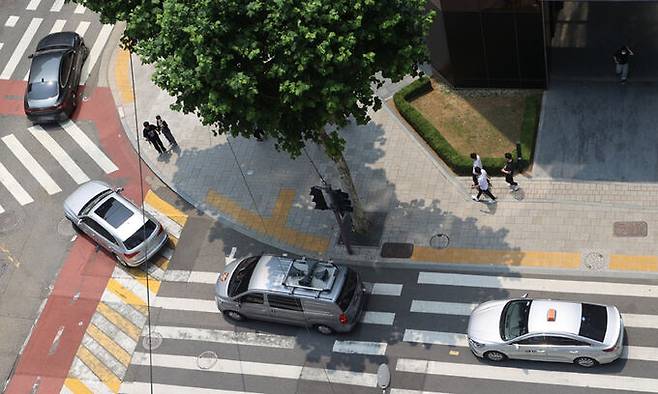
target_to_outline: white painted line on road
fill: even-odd
[[[395,313],[370,311],[365,311],[362,316],[360,321],[365,324],[388,325],[393,325],[395,317]]]
[[[50,12],[60,12],[64,4],[65,0],[55,0],[51,8],[50,7]]]
[[[606,389],[624,391],[634,391],[658,393],[658,380],[654,379],[615,375],[611,375],[537,370],[521,368],[503,367],[474,364],[465,364],[401,358],[397,360],[396,370],[402,372],[461,377],[473,379],[482,379],[512,382],[521,382],[525,384],[539,384]]]
[[[81,381],[95,394],[113,394],[112,390],[111,390],[102,382],[99,379],[78,357],[75,357],[71,366],[68,376],[75,378]]]
[[[219,273],[215,272],[197,271],[179,270],[167,270],[164,275],[163,281],[174,282],[198,283],[205,284],[215,284],[218,278]]]
[[[272,334],[248,332],[246,331],[239,332],[232,330],[207,329],[186,327],[164,326],[154,326],[151,330],[158,333],[165,339],[199,341],[248,346],[254,346],[285,349],[295,349],[296,338],[292,336],[285,336]]]
[[[132,382],[123,382],[119,391],[122,394],[141,394],[148,393],[152,388],[154,393],[161,394],[178,394],[182,393],[191,394],[257,394],[258,392],[235,391],[229,390],[215,389],[187,386],[169,385],[156,383]]]
[[[71,137],[100,167],[107,174],[111,173],[118,170],[118,168],[91,140],[73,121],[69,120],[61,123],[61,125],[64,129]]]
[[[21,163],[39,183],[46,191],[50,195],[61,192],[61,189],[42,167],[17,139],[13,134],[11,134],[0,138]]]
[[[653,347],[629,346],[624,346],[623,352],[621,358],[626,359],[638,360],[647,361],[658,361],[658,349]]]
[[[36,10],[41,1],[42,0],[30,0],[30,1],[26,7],[26,10]]]
[[[160,224],[162,224],[166,232],[179,240],[182,229],[182,226],[173,220],[169,217],[145,202],[143,205],[145,210],[157,219]]]
[[[8,62],[0,75],[0,79],[10,79],[15,69],[19,62],[23,57],[25,51],[30,43],[41,23],[43,19],[41,18],[33,18],[18,44],[15,48]]]
[[[80,79],[80,85],[84,85],[86,82],[98,59],[113,29],[113,25],[105,24],[101,29],[90,51]]]
[[[75,9],[74,12],[74,14],[82,14],[84,13],[86,9],[84,5],[82,4],[78,4]]]
[[[4,25],[6,27],[14,27],[19,19],[19,16],[16,16],[12,15],[8,17]]]
[[[147,302],[146,290],[146,286],[139,282],[133,277],[118,277],[113,274],[112,279],[132,293],[143,302],[145,306]],[[107,287],[102,296],[101,300],[110,303],[116,303],[127,304],[126,300],[113,292]],[[151,297],[155,297],[155,292],[151,288]],[[121,269],[115,268],[115,271]]]
[[[370,294],[377,295],[400,296],[402,290],[403,284],[382,283],[378,283],[364,282],[364,285]]]
[[[121,362],[116,359],[114,355],[113,355],[89,335],[85,334],[82,339],[82,345],[88,349],[98,360],[116,376],[119,377],[123,377],[127,369]]]
[[[409,329],[405,329],[403,340],[404,342],[429,344],[451,346],[468,347],[468,340],[466,334],[444,332],[432,331]]]
[[[188,311],[214,313],[219,313],[215,300],[207,300],[187,298],[165,297],[156,297],[152,302],[152,307],[158,307],[163,309]]]
[[[204,371],[246,375],[274,377],[285,379],[319,381],[334,384],[345,384],[369,387],[375,387],[377,382],[376,374],[302,366],[243,361],[227,359],[217,359],[217,363]],[[158,367],[174,368],[198,371],[197,356],[184,356],[154,353],[152,357],[152,365]],[[132,364],[149,366],[149,353],[136,352],[133,356]]]
[[[4,44],[5,43],[0,42],[0,50],[3,48]]]
[[[77,32],[80,36],[84,37],[84,36],[90,25],[90,22],[85,21],[81,21],[76,29],[76,34]]]
[[[377,355],[385,355],[387,346],[387,343],[374,342],[360,341],[338,341],[338,340],[334,342],[332,351],[338,353],[356,354]]]
[[[441,314],[469,316],[471,312],[478,304],[443,302],[434,301],[412,300],[410,312]]]
[[[104,291],[101,300],[103,302],[109,307],[128,320],[137,327],[143,327],[147,320],[147,317],[140,312],[135,309],[130,305],[125,303],[125,301],[115,294],[110,291]]]
[[[443,392],[439,392],[420,390],[413,390],[405,389],[391,388],[389,394],[452,394],[450,393]]]
[[[92,317],[91,322],[128,353],[131,354],[135,349],[137,342],[130,337],[100,313],[95,313]]]
[[[73,179],[77,184],[81,184],[90,180],[89,178],[77,164],[73,160],[68,154],[42,127],[37,125],[29,128],[30,133],[34,136],[65,170]]]
[[[0,205],[0,214],[4,213],[5,212],[4,208]]]
[[[21,205],[25,205],[34,201],[30,195],[23,188],[11,174],[1,162],[0,165],[0,181],[5,187],[14,197]]]
[[[479,287],[512,290],[529,290],[545,292],[558,292],[580,294],[593,294],[627,296],[658,298],[658,286],[628,283],[608,282],[578,281],[496,276],[458,274],[429,272],[420,272],[418,278],[418,284],[425,284],[472,287]]]
[[[622,313],[622,317],[624,324],[624,326],[628,327],[645,328],[658,329],[658,315],[630,314]]]

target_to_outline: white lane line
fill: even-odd
[[[400,296],[402,290],[403,284],[383,283],[378,283],[364,282],[364,285],[367,289],[370,294],[377,295]]]
[[[75,9],[74,12],[74,14],[82,14],[84,13],[86,9],[84,5],[82,4],[78,4]]]
[[[4,208],[0,205],[0,214],[4,213],[5,212]]]
[[[6,27],[14,27],[19,19],[19,16],[15,16],[13,15],[8,17],[4,25]]]
[[[21,205],[25,205],[34,201],[30,195],[23,188],[11,174],[1,162],[0,165],[0,181],[5,187],[14,197]]]
[[[91,49],[82,73],[80,81],[80,85],[84,85],[86,82],[98,59],[108,39],[113,28],[113,25],[105,24],[101,29]]]
[[[141,394],[148,393],[152,388],[154,393],[161,394],[178,394],[182,393],[191,394],[257,394],[258,392],[235,391],[229,390],[215,389],[187,386],[169,385],[156,383],[130,382],[124,382],[121,386],[119,392],[123,394]]]
[[[66,171],[78,185],[86,182],[90,179],[65,151],[42,127],[37,125],[38,126],[33,126],[28,129],[30,132],[44,147]]]
[[[85,21],[81,21],[76,29],[76,34],[77,32],[80,36],[84,37],[84,36],[90,25],[90,22]]]
[[[17,139],[13,134],[11,134],[1,138],[5,144],[21,163],[32,175],[50,195],[61,192],[61,189],[42,167]]]
[[[370,311],[365,311],[362,316],[360,321],[365,324],[388,325],[393,325],[395,317],[395,313]]]
[[[335,384],[346,384],[358,386],[375,387],[377,382],[376,374],[302,366],[243,361],[227,359],[218,359],[216,363],[205,371],[245,375],[264,376],[270,377],[274,375],[278,378],[285,379],[320,381]],[[198,370],[197,356],[184,356],[153,353],[152,358],[153,366],[191,370]],[[136,352],[133,356],[132,365],[149,365],[149,353]]]
[[[100,167],[107,174],[111,173],[118,170],[118,168],[91,140],[73,121],[68,120],[60,124],[71,137]]]
[[[8,63],[7,64],[0,75],[0,79],[10,79],[15,69],[19,62],[23,57],[25,51],[30,43],[43,19],[41,18],[33,18],[18,44],[15,48]]]
[[[580,294],[594,294],[658,298],[658,286],[627,283],[609,282],[579,281],[496,276],[457,274],[430,272],[420,272],[418,278],[418,284],[429,284],[455,286],[478,287],[512,290],[529,290],[545,292],[558,292]]]
[[[198,312],[219,313],[216,302],[215,301],[198,299],[169,297],[157,297],[152,302],[152,307],[158,307],[163,309],[189,311]]]
[[[169,234],[178,239],[180,239],[180,235],[182,230],[182,226],[173,220],[169,217],[145,202],[144,203],[144,209],[158,220],[159,223],[162,224],[165,230]]]
[[[452,393],[443,392],[439,392],[420,390],[413,390],[405,389],[391,388],[389,394],[450,394]]]
[[[410,312],[441,314],[469,316],[471,312],[478,304],[443,302],[419,300],[412,300]]]
[[[50,7],[50,12],[60,12],[64,4],[65,0],[55,0],[51,8]]]
[[[30,0],[30,1],[26,7],[26,10],[36,10],[41,1],[42,0]]]
[[[335,341],[333,347],[332,351],[338,353],[356,354],[379,355],[385,355],[387,346],[387,343],[374,342],[360,341]]]
[[[591,388],[597,388],[624,391],[633,391],[658,393],[658,379],[644,378],[616,375],[608,375],[588,373],[576,373],[559,371],[548,371],[507,367],[490,366],[486,365],[454,363],[401,358],[397,360],[396,371],[436,375],[515,382],[522,382],[526,384],[541,384]]]
[[[238,332],[231,330],[206,329],[185,327],[165,326],[156,326],[152,328],[152,332],[156,332],[165,339],[201,341],[207,342],[250,346],[254,346],[285,349],[295,349],[296,337],[262,333],[246,332]]]
[[[4,44],[5,43],[0,42],[0,50],[3,48]]]

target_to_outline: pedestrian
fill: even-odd
[[[265,137],[265,134],[263,129],[259,127],[256,127],[253,134],[255,138],[256,138],[258,142],[263,142]]]
[[[147,120],[143,124],[144,127],[143,132],[143,137],[153,145],[160,155],[166,151],[166,150],[157,132],[157,126],[150,124]]]
[[[483,194],[487,195],[491,199],[491,203],[496,203],[496,197],[491,193],[490,188],[490,183],[489,179],[485,170],[480,168],[481,167],[476,167],[475,170],[478,175],[478,192],[477,196],[473,195],[472,198],[475,201],[480,201],[480,196]]]
[[[163,134],[166,138],[171,146],[176,146],[178,145],[176,140],[170,130],[166,121],[162,119],[160,115],[156,115],[156,122],[157,130]]]
[[[480,157],[477,153],[474,152],[470,154],[470,156],[473,161],[472,174],[473,188],[478,186],[478,175],[475,170],[477,168],[483,168],[482,163]]]
[[[631,49],[626,45],[624,45],[615,52],[613,59],[616,65],[616,74],[620,76],[620,82],[625,83],[628,77],[629,69],[629,57],[634,55]]]
[[[514,181],[513,176],[515,167],[511,153],[505,153],[506,164],[501,171],[505,174],[505,179],[509,186],[511,191],[517,191],[519,188],[518,183]]]

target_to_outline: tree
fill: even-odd
[[[418,75],[417,65],[427,59],[425,39],[434,15],[425,10],[426,0],[128,0],[78,0],[85,6],[100,13],[103,22],[127,21],[122,42],[145,62],[155,64],[154,83],[176,98],[173,109],[198,115],[202,122],[232,136],[252,137],[257,127],[275,140],[276,149],[288,152],[293,158],[299,156],[308,140],[317,143],[336,164],[342,186],[353,198],[355,231],[366,232],[367,222],[343,154],[345,143],[337,129],[346,125],[351,114],[358,124],[368,123],[368,108],[380,109],[381,101],[373,95],[372,86],[380,87],[384,81],[376,75],[398,81],[407,74]]]

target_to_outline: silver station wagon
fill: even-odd
[[[79,186],[64,202],[64,209],[65,215],[77,230],[82,231],[90,237],[99,245],[114,254],[117,260],[124,265],[132,267],[138,266],[156,254],[166,243],[168,236],[159,222],[147,213],[143,214],[140,209],[120,194],[122,188],[112,189],[109,184],[99,181],[93,180]]]
[[[323,261],[303,258],[295,259],[284,256],[263,255],[250,257],[227,265],[224,271],[218,278],[215,290],[218,309],[231,319],[238,321],[247,318],[251,319],[284,323],[293,325],[314,327],[318,332],[327,335],[337,332],[347,332],[353,329],[359,320],[366,298],[366,292],[357,272],[346,266]]]
[[[485,358],[491,361],[501,361],[508,358],[529,360],[574,363],[584,367],[588,367],[612,362],[621,356],[623,349],[624,325],[617,307],[596,304],[550,300],[522,299],[500,300],[485,302],[476,307],[471,314],[468,326],[468,340],[471,351],[478,357]]]

